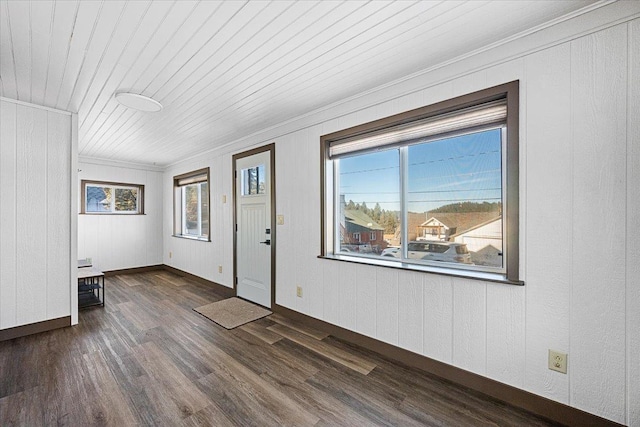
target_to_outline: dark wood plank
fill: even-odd
[[[273,344],[283,338],[282,336],[274,332],[269,330],[265,327],[260,325],[255,322],[250,322],[240,327],[240,329],[245,331],[253,335],[262,340],[268,344]]]
[[[429,425],[551,425],[540,418],[411,368],[393,363],[380,355],[339,340],[280,315],[275,315],[229,331],[194,312],[192,308],[225,298],[205,282],[167,272],[150,271],[130,275],[120,274],[107,278],[107,307],[81,311],[79,325],[15,339],[0,343],[0,426],[100,425],[267,426],[294,425],[298,426]]]
[[[268,329],[321,355],[341,364],[362,374],[367,375],[376,365],[371,361],[327,344],[312,338],[307,335],[300,333],[281,324],[270,326]]]
[[[298,324],[290,319],[287,318],[279,314],[275,313],[270,316],[270,321],[271,320],[279,324],[316,339],[317,340],[321,340],[329,336],[329,334],[310,327],[305,325]]]

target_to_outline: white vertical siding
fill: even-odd
[[[105,271],[157,265],[162,263],[162,200],[163,196],[162,183],[163,172],[130,166],[114,164],[99,164],[81,159],[79,164],[78,185],[79,192],[81,180],[90,180],[144,185],[144,193],[145,215],[100,215],[78,214],[78,258],[92,258],[94,265]]]
[[[570,325],[571,376],[570,403],[581,409],[595,411],[605,417],[624,423],[625,403],[625,258],[621,254],[626,236],[625,211],[619,207],[626,205],[626,157],[627,25],[621,25],[579,39],[571,43],[571,78],[573,153],[573,247],[571,308]]]
[[[467,370],[484,375],[486,370],[486,284],[482,282],[463,279],[453,279],[453,337],[452,360],[453,364]]]
[[[630,426],[640,426],[640,341],[639,242],[640,116],[640,25],[638,20],[611,19],[621,5],[615,3],[600,11],[543,31],[463,61],[399,81],[372,92],[248,138],[228,148],[172,167],[165,174],[165,212],[171,212],[169,181],[172,175],[208,164],[229,168],[231,154],[276,141],[277,163],[277,213],[285,215],[285,225],[278,227],[276,294],[278,304],[392,344]],[[515,79],[520,80],[520,121],[521,275],[527,284],[520,287],[316,259],[319,252],[319,136]],[[165,264],[168,250],[174,250],[173,264],[216,281],[205,267],[222,262],[225,269],[231,269],[232,233],[225,231],[224,255],[197,250],[199,242],[165,242]],[[550,348],[569,353],[567,375],[547,369],[547,353]],[[226,187],[214,190],[231,195],[231,182],[222,183]],[[295,297],[296,284],[304,288],[304,298]],[[164,220],[166,230],[171,222],[170,216]]]
[[[453,278],[446,276],[430,275],[423,277],[424,293],[423,311],[423,330],[423,354],[428,357],[447,363],[452,363],[453,355]]]
[[[640,192],[637,187],[640,182],[640,117],[640,62],[640,19],[629,24],[629,70],[627,96],[629,110],[627,112],[627,166],[626,189],[627,196],[626,227],[626,299],[626,318],[627,343],[626,347],[627,379],[627,423],[632,426],[640,426],[640,287],[637,282],[640,275],[640,201]]]
[[[527,220],[528,232],[524,251],[527,270],[525,290],[527,320],[526,324],[525,383],[527,390],[563,403],[569,403],[569,376],[541,368],[547,365],[548,349],[571,353],[569,346],[572,273],[571,265],[573,261],[572,240],[573,173],[571,160],[573,148],[571,123],[570,44],[566,43],[528,56],[525,65],[527,100],[530,106],[527,110],[525,131],[529,142],[523,152],[530,178],[526,184],[527,210],[521,211]],[[538,105],[545,108],[533,108]]]
[[[71,269],[71,246],[69,236],[72,226],[70,209],[71,197],[71,170],[72,148],[71,139],[72,115],[2,99],[0,103],[0,282],[0,329],[4,329],[71,315],[72,286]]]
[[[17,222],[16,199],[16,186],[17,166],[16,162],[17,128],[17,104],[0,101],[0,220],[0,328],[5,328],[17,325],[17,288],[16,284],[17,274],[17,263],[16,254],[17,230],[15,226]]]
[[[66,221],[61,221],[58,216],[60,212],[71,212],[70,208],[71,194],[70,175],[60,171],[72,171],[70,151],[57,148],[63,146],[70,147],[71,135],[71,128],[68,117],[52,112],[47,112],[49,129],[48,137],[47,182],[46,208],[47,216],[47,229],[46,262],[48,284],[47,297],[47,312],[49,317],[57,318],[69,314],[67,309],[70,299],[68,294],[70,279],[70,267],[74,264],[75,258],[71,258],[71,250],[59,251],[58,248],[61,244],[65,247],[70,243],[71,223],[69,216]]]
[[[423,304],[423,296],[424,288],[423,279],[424,275],[419,273],[411,272],[399,272],[398,302],[399,310],[398,324],[404,326],[399,328],[398,346],[422,355],[423,349],[423,330],[424,324],[423,317],[424,313]]]

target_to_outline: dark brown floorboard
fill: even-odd
[[[528,413],[420,371],[392,362],[377,354],[311,329],[277,315],[261,319],[243,327],[227,330],[201,316],[191,309],[223,298],[207,285],[167,272],[147,272],[107,277],[106,307],[80,311],[80,325],[0,343],[0,426],[98,425],[209,426],[423,426],[547,426],[552,424]]]

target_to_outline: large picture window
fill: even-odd
[[[81,180],[81,214],[144,214],[144,185],[120,183],[97,181]]]
[[[209,168],[205,168],[185,174],[174,177],[174,236],[209,241],[210,231],[210,212],[209,205],[210,201],[209,192]]]
[[[323,161],[323,256],[401,268],[414,269],[518,283],[518,229],[518,81],[321,137]]]

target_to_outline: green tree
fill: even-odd
[[[376,203],[376,204],[372,212],[372,217],[376,222],[380,221],[382,213],[382,210],[379,203]]]

